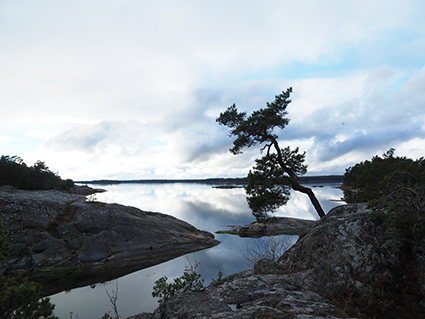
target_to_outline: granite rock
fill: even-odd
[[[391,227],[377,224],[372,213],[365,204],[351,204],[333,208],[327,215],[302,234],[296,244],[280,257],[278,261],[260,260],[254,265],[254,269],[238,273],[225,278],[225,282],[218,286],[211,285],[199,292],[181,293],[164,302],[152,314],[144,313],[131,318],[156,319],[187,318],[292,318],[302,319],[313,318],[348,318],[346,306],[354,316],[364,318],[366,314],[361,312],[391,306],[390,296],[383,294],[381,289],[394,280],[399,283],[405,279],[406,272],[401,274],[396,271],[405,266],[403,256],[403,238],[397,237]],[[425,296],[424,265],[425,258],[424,241],[416,243],[412,250],[417,264],[408,266],[415,267],[412,274],[417,274],[416,289],[422,289],[422,296]],[[422,313],[419,308],[425,309],[425,300],[416,300],[416,315]],[[392,294],[394,289],[391,285],[387,293]],[[415,298],[421,297],[421,292],[416,291]],[[406,313],[406,318],[412,318],[411,313]],[[357,309],[350,308],[353,304]]]
[[[93,274],[102,267],[117,268],[112,272],[115,277],[120,275],[120,269],[129,268],[141,269],[195,251],[211,247],[219,243],[212,234],[198,229],[187,223],[171,216],[159,213],[143,211],[137,208],[115,204],[108,204],[92,201],[87,201],[85,196],[61,192],[56,190],[42,191],[29,191],[19,190],[4,185],[0,190],[0,214],[7,237],[11,245],[10,257],[3,263],[2,272],[61,270],[67,269],[71,271],[83,267],[93,270]]]

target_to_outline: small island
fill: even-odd
[[[238,226],[227,226],[231,229],[227,230],[216,231],[217,234],[223,234],[223,233],[239,235],[241,237],[250,237],[257,238],[265,236],[288,235],[298,235],[305,231],[314,225],[317,221],[285,217],[274,217],[272,221],[268,223],[254,222],[250,224],[246,225]]]

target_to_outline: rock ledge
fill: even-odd
[[[392,312],[392,302],[398,302],[403,295],[395,295],[394,282],[402,283],[409,274],[397,272],[406,266],[403,256],[403,238],[394,236],[394,230],[384,225],[377,225],[365,204],[351,204],[334,208],[322,219],[300,236],[299,240],[276,262],[265,260],[258,261],[253,270],[241,272],[227,277],[225,282],[218,286],[211,285],[199,292],[180,294],[161,304],[152,314],[145,313],[129,318],[134,319],[208,318],[296,318],[300,319],[317,318],[348,318],[347,311],[357,318],[365,318],[371,316],[382,318],[418,318],[425,313],[425,241],[417,242],[411,253],[416,255],[414,264],[409,264],[417,282],[409,281],[408,286],[415,284],[414,299],[405,299],[412,304],[404,308],[396,308],[397,314]]]
[[[216,233],[225,233],[238,235],[241,237],[249,237],[256,238],[265,236],[286,235],[298,235],[305,231],[314,225],[317,221],[285,217],[275,217],[276,222],[267,224],[255,222],[250,224],[239,226],[227,226],[231,229],[223,231],[219,231]]]
[[[85,285],[97,280],[96,275],[102,272],[108,274],[112,279],[130,272],[151,266],[188,253],[214,246],[219,243],[212,234],[199,230],[187,223],[165,214],[143,211],[137,208],[115,204],[107,204],[99,202],[88,202],[84,196],[60,192],[55,190],[43,191],[22,191],[9,186],[2,186],[0,190],[0,216],[11,247],[10,255],[0,272],[14,272],[31,271],[32,277],[44,272],[51,274],[55,272],[64,278],[69,277],[71,283],[79,276],[84,276],[89,281],[79,283]]]

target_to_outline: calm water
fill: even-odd
[[[62,319],[69,319],[72,311],[72,319],[92,319],[101,318],[105,312],[112,311],[111,304],[106,292],[110,294],[118,288],[118,310],[122,318],[142,312],[152,312],[158,305],[157,301],[151,297],[152,288],[156,280],[163,276],[167,276],[171,280],[182,275],[185,268],[190,263],[200,262],[197,270],[205,281],[205,285],[209,284],[211,280],[217,278],[218,271],[222,271],[224,276],[243,270],[252,268],[241,252],[246,247],[259,239],[242,238],[238,236],[225,234],[215,234],[216,238],[222,243],[218,246],[205,250],[189,254],[152,267],[141,270],[125,276],[111,282],[103,283],[76,289],[51,296],[51,300],[56,306],[55,314]],[[226,225],[238,225],[250,223],[254,220],[245,199],[245,193],[243,189],[216,189],[208,185],[200,184],[177,183],[173,184],[143,184],[91,185],[108,190],[104,193],[96,194],[96,199],[103,202],[116,203],[133,206],[143,210],[159,212],[171,215],[188,222],[198,228],[214,233],[218,230],[226,230]],[[292,193],[290,202],[275,215],[280,216],[294,217],[313,220],[318,218],[306,195],[296,193]],[[339,184],[325,184],[325,187],[313,187],[314,191],[326,212],[344,202],[337,201],[344,195],[340,189],[334,187]],[[298,236],[285,236],[286,240],[294,242]]]

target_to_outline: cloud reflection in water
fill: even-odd
[[[246,202],[244,189],[240,188],[230,189],[217,189],[205,184],[171,183],[169,184],[135,184],[97,185],[93,186],[104,188],[108,192],[96,194],[97,200],[109,203],[117,203],[136,207],[148,211],[160,212],[174,216],[191,224],[200,229],[214,233],[219,230],[225,230],[227,225],[238,225],[247,224],[255,220]],[[123,318],[142,312],[151,312],[159,305],[151,295],[153,285],[156,280],[163,276],[167,276],[169,280],[181,276],[189,261],[193,263],[201,262],[197,270],[205,281],[205,285],[209,284],[211,280],[217,278],[218,270],[222,271],[224,276],[249,268],[247,260],[242,256],[240,250],[252,241],[258,240],[225,234],[214,234],[221,244],[209,249],[189,254],[149,268],[141,270],[118,279],[119,290],[118,301],[118,308]],[[87,287],[75,289],[70,292],[64,292],[52,296],[52,302],[56,304],[55,314],[61,318],[69,318],[69,311],[74,312],[74,318],[78,314],[80,318],[100,318],[106,312],[112,310],[105,290],[112,291],[115,287],[115,282],[97,285],[93,288]],[[291,193],[291,199],[286,206],[280,209],[276,215],[281,216],[295,217],[312,220],[318,218],[306,195],[297,193]],[[326,211],[343,203],[328,200],[342,198],[342,190],[330,187],[335,185],[328,184],[324,187],[315,187],[313,190]],[[296,240],[297,236],[290,236],[290,240]]]

